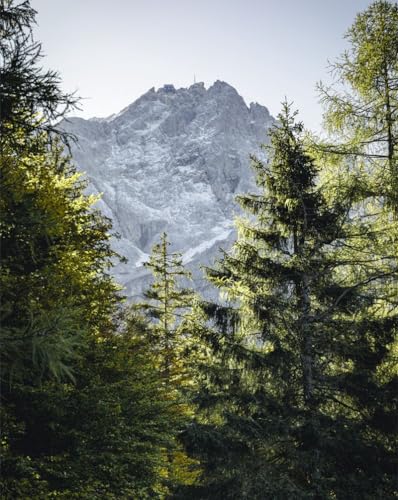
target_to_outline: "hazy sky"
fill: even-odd
[[[60,72],[65,90],[75,90],[83,97],[81,117],[106,116],[119,111],[152,87],[159,87],[171,82],[177,87],[186,87],[193,83],[194,77],[208,86],[218,79],[223,80],[234,86],[247,102],[256,101],[267,106],[274,115],[278,114],[280,102],[286,97],[294,101],[307,128],[318,128],[322,114],[315,88],[316,81],[329,79],[327,68],[328,60],[334,60],[346,47],[343,35],[354,20],[356,13],[370,5],[371,0],[31,0],[31,4],[38,12],[36,38],[42,42],[46,57],[44,64]]]

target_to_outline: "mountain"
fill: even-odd
[[[62,127],[77,137],[78,143],[72,146],[72,154],[77,166],[88,175],[91,192],[103,193],[98,207],[113,220],[115,230],[122,237],[113,244],[117,251],[128,258],[128,264],[116,265],[114,275],[126,288],[126,294],[131,297],[138,295],[148,280],[148,272],[142,265],[162,232],[167,232],[173,249],[182,252],[184,261],[194,274],[195,287],[200,290],[206,287],[199,266],[213,263],[220,247],[227,249],[234,239],[233,218],[239,211],[234,199],[237,194],[255,189],[249,158],[250,152],[261,156],[260,144],[267,141],[267,130],[274,121],[266,108],[254,102],[248,106],[234,88],[225,82],[217,81],[207,90],[202,82],[186,88],[175,89],[173,85],[167,85],[157,90],[153,88],[119,113],[106,118],[85,120],[80,118],[70,118]]]

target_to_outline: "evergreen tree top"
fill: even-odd
[[[40,130],[57,134],[67,141],[67,135],[58,129],[56,124],[72,109],[77,107],[78,99],[72,94],[63,92],[61,88],[61,80],[57,72],[52,70],[43,70],[40,64],[42,56],[42,48],[40,43],[34,40],[32,30],[35,23],[36,12],[31,6],[29,1],[11,0],[0,0],[0,138],[7,136],[12,139],[14,130],[19,129],[28,134],[36,130]]]

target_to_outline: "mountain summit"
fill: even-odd
[[[184,261],[194,272],[197,289],[201,289],[201,275],[197,264],[210,264],[221,246],[226,249],[234,238],[233,219],[238,210],[234,198],[239,193],[254,189],[254,179],[250,168],[249,153],[260,154],[260,144],[266,142],[267,130],[274,120],[266,108],[256,103],[247,106],[235,89],[225,82],[217,81],[207,90],[202,82],[186,88],[175,89],[173,85],[167,84],[157,90],[151,89],[119,113],[106,118],[85,120],[80,118],[70,118],[63,128],[78,137],[78,144],[71,148],[77,167],[88,175],[91,191],[103,193],[99,206],[113,220],[115,229],[121,236],[114,247],[130,261],[115,268],[115,276],[126,288],[127,296],[139,294],[147,279],[147,271],[142,265],[151,249],[163,231],[167,232],[173,248],[183,252]]]

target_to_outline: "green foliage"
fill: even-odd
[[[111,224],[93,206],[97,198],[85,194],[86,185],[63,150],[54,124],[76,101],[61,91],[58,74],[40,69],[41,46],[31,38],[35,14],[28,1],[0,0],[0,301],[2,465],[1,496],[6,499],[198,498],[355,499],[393,498],[396,494],[398,378],[398,264],[398,172],[397,168],[398,6],[379,0],[358,16],[346,37],[352,46],[333,67],[342,87],[338,91],[319,86],[327,107],[326,122],[333,136],[326,144],[306,144],[303,128],[286,102],[277,125],[270,131],[269,162],[252,157],[259,191],[237,198],[247,215],[238,220],[238,240],[215,269],[207,269],[208,279],[221,291],[221,304],[201,302],[189,290],[179,287],[179,280],[188,278],[179,253],[169,251],[165,233],[147,264],[155,278],[142,303],[130,307],[122,324],[116,314],[120,304],[119,289],[108,273],[117,256],[110,247]]]
[[[54,135],[54,124],[74,103],[72,97],[62,92],[57,74],[51,71],[44,72],[40,66],[41,47],[31,36],[36,14],[27,1],[2,0],[0,4],[0,177],[1,198],[0,205],[1,218],[0,233],[1,242],[0,299],[1,339],[2,343],[1,371],[2,383],[9,383],[12,378],[26,379],[32,384],[49,375],[53,377],[73,376],[68,364],[78,356],[79,346],[85,334],[96,335],[101,327],[105,326],[117,300],[117,288],[106,272],[116,256],[109,246],[110,222],[92,208],[95,199],[84,194],[85,186]]]
[[[41,44],[34,40],[32,34],[36,12],[30,5],[29,0],[0,0],[0,140],[7,139],[17,146],[17,141],[13,140],[13,130],[17,129],[28,135],[38,129],[50,132],[59,132],[54,124],[59,121],[69,109],[76,107],[76,99],[73,95],[63,93],[61,89],[61,82],[58,74],[50,70],[44,71],[40,65],[42,54]]]
[[[186,326],[194,297],[193,291],[180,286],[179,280],[190,278],[190,274],[183,268],[181,256],[178,252],[170,252],[166,233],[161,236],[160,243],[155,245],[149,260],[145,265],[153,272],[153,281],[149,288],[144,294],[146,301],[132,305],[130,312],[130,321],[136,324],[146,324],[146,335],[150,348],[148,353],[152,358],[163,381],[170,407],[174,413],[173,423],[174,427],[174,439],[170,444],[166,451],[168,463],[163,473],[168,479],[171,491],[195,483],[198,472],[198,462],[189,458],[179,442],[179,437],[183,429],[190,424],[193,413],[193,407],[190,400],[190,395],[194,387],[194,377],[192,336]]]
[[[142,311],[151,323],[150,334],[154,354],[157,358],[160,370],[168,383],[178,385],[183,367],[184,350],[187,346],[187,339],[183,336],[180,325],[183,314],[187,312],[193,300],[193,291],[180,287],[177,280],[183,278],[190,278],[190,273],[183,268],[181,256],[178,252],[169,252],[168,248],[170,244],[167,240],[167,235],[164,233],[159,244],[154,245],[149,261],[143,264],[150,269],[154,279],[149,288],[144,294],[146,301],[133,306],[133,311]]]
[[[171,447],[174,414],[152,360],[146,356],[147,347],[137,326],[122,328],[114,317],[120,302],[118,287],[108,273],[117,256],[110,247],[110,222],[92,207],[97,198],[84,194],[85,185],[53,133],[52,121],[63,115],[58,106],[71,104],[70,98],[60,92],[56,75],[51,72],[45,73],[37,66],[41,48],[30,39],[34,13],[27,2],[0,1],[1,54],[0,107],[1,144],[0,157],[1,192],[0,208],[1,264],[0,282],[1,298],[1,363],[2,475],[0,485],[2,498],[164,498],[169,490],[163,471],[167,464],[165,450]]]
[[[260,194],[239,196],[239,202],[251,216],[238,222],[238,240],[217,268],[208,270],[209,278],[224,294],[231,304],[205,307],[212,322],[201,329],[200,334],[207,341],[212,353],[203,371],[204,377],[200,398],[201,416],[198,426],[187,431],[187,443],[205,465],[202,489],[196,492],[200,498],[217,498],[221,493],[227,498],[344,498],[349,490],[351,498],[389,497],[394,491],[394,451],[396,442],[391,431],[374,425],[375,414],[382,421],[391,422],[396,411],[396,401],[384,397],[385,391],[390,392],[395,380],[383,381],[376,376],[389,357],[387,346],[392,342],[397,324],[396,314],[388,318],[375,314],[382,288],[389,287],[378,267],[365,267],[355,260],[371,232],[366,225],[352,224],[351,215],[352,199],[348,196],[332,201],[325,194],[325,187],[318,182],[316,165],[303,146],[302,129],[286,103],[277,125],[270,133],[270,160],[266,165],[253,157]],[[357,254],[350,253],[358,245]],[[396,280],[396,273],[388,279]]]
[[[351,241],[340,254],[347,263],[351,279],[359,279],[366,284],[361,313],[356,315],[357,330],[347,327],[346,338],[347,344],[337,343],[336,347],[338,359],[345,361],[346,375],[340,374],[341,384],[345,389],[350,406],[358,410],[357,434],[364,435],[371,444],[361,453],[367,457],[369,469],[367,482],[373,482],[375,477],[386,478],[385,489],[375,490],[374,496],[393,496],[396,490],[390,478],[398,465],[392,456],[397,453],[398,443],[396,438],[398,417],[397,337],[398,217],[397,121],[398,89],[398,7],[396,3],[377,1],[357,16],[347,35],[351,48],[332,66],[339,81],[337,89],[320,87],[326,110],[326,122],[332,135],[328,144],[317,145],[318,152],[323,152],[326,161],[334,156],[334,164],[330,171],[330,175],[336,175],[336,164],[340,171],[343,161],[346,174],[342,182],[344,188],[355,180],[361,187],[357,192],[354,209],[351,214]]]
[[[107,273],[112,258],[116,256],[109,246],[110,222],[92,208],[94,198],[83,193],[86,183],[82,181],[67,157],[62,156],[62,149],[55,143],[48,149],[45,135],[40,135],[25,140],[21,134],[19,141],[19,154],[15,155],[11,146],[4,143],[0,158],[1,192],[1,304],[2,378],[27,376],[30,380],[50,373],[57,377],[68,372],[67,362],[78,353],[79,340],[83,334],[98,335],[101,327],[104,327],[117,302],[117,287]]]
[[[329,88],[319,84],[321,98],[326,108],[325,121],[328,130],[335,135],[334,139],[340,138],[340,144],[333,143],[322,146],[327,151],[333,151],[349,158],[353,166],[366,172],[371,181],[368,191],[387,200],[390,208],[397,212],[398,173],[397,160],[397,152],[398,72],[398,5],[384,0],[379,0],[370,5],[368,9],[357,15],[355,22],[345,35],[351,46],[332,66],[333,73],[336,77],[337,84]]]
[[[13,404],[4,407],[2,482],[2,498],[82,498],[86,499],[119,498],[164,498],[168,491],[166,478],[162,477],[162,471],[167,465],[167,458],[164,450],[170,447],[173,437],[173,412],[168,401],[159,376],[147,354],[147,347],[140,332],[129,327],[127,331],[116,336],[110,336],[102,342],[92,342],[87,345],[75,371],[77,384],[49,381],[35,388],[20,384],[2,395],[6,398],[12,397]]]

